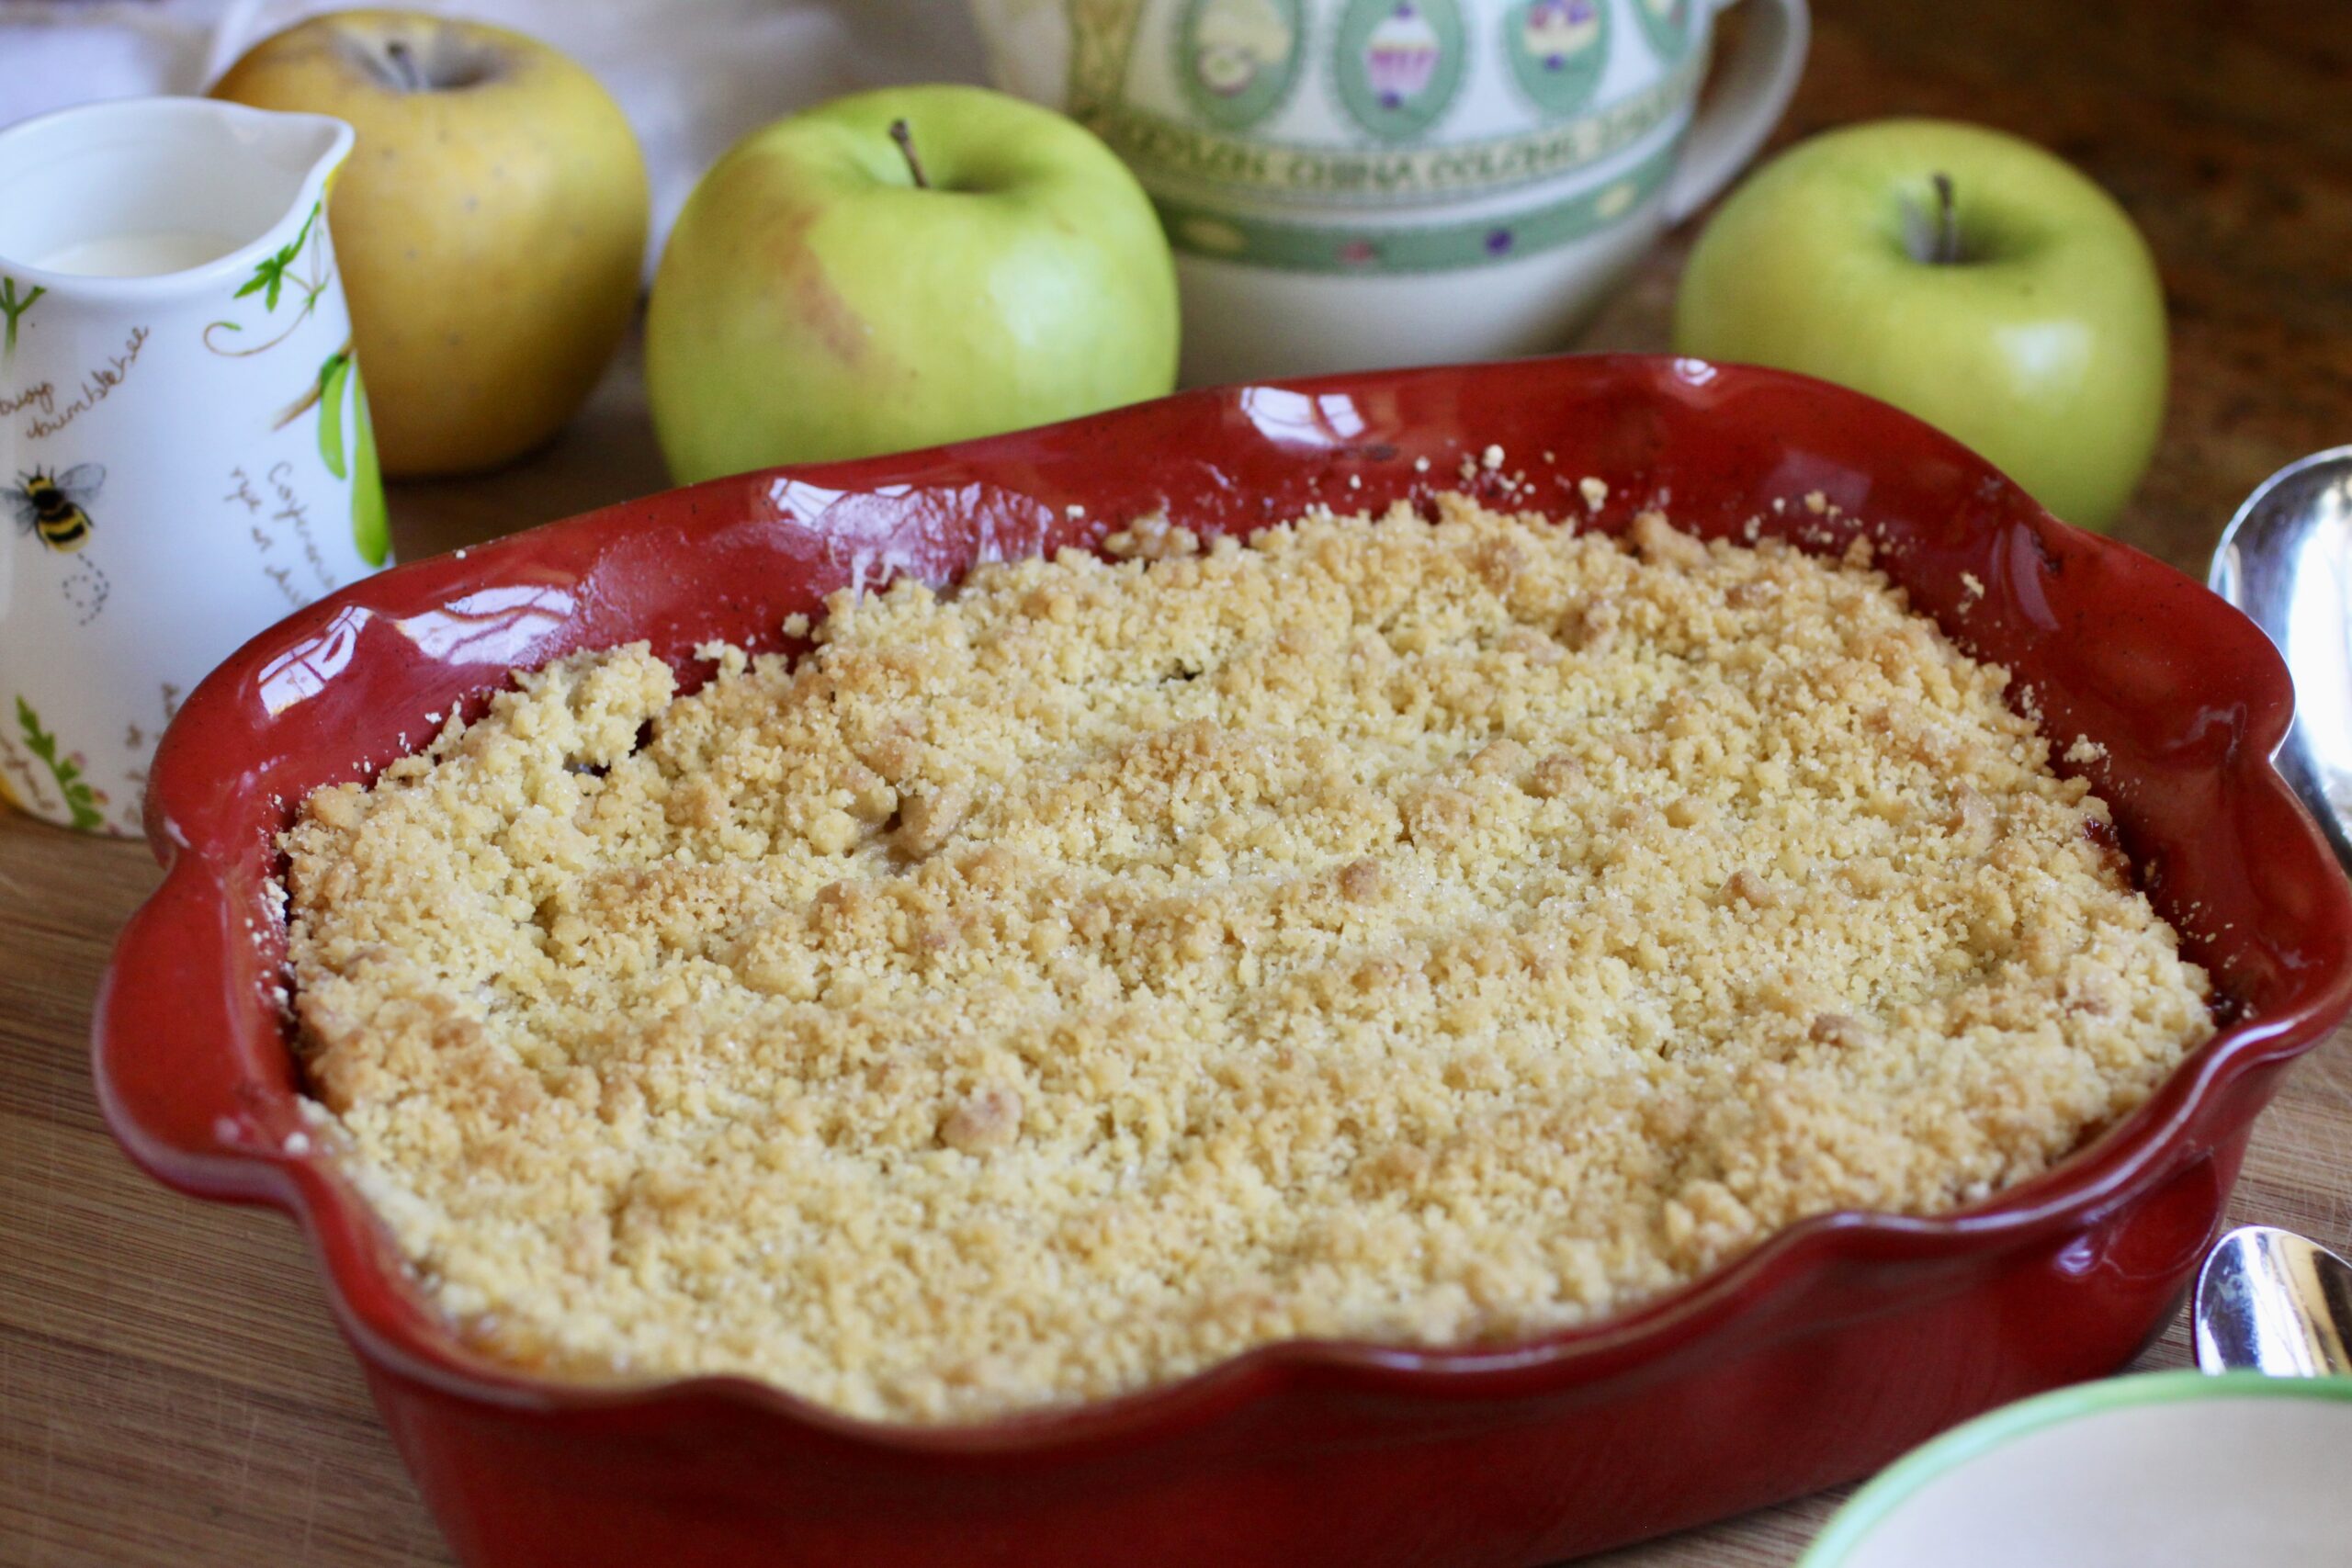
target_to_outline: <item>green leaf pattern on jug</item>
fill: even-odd
[[[382,567],[389,558],[390,550],[387,505],[364,384],[356,360],[349,361],[347,378],[354,422],[351,444],[351,508],[355,545],[363,559],[371,567]]]
[[[42,286],[32,286],[28,292],[19,293],[17,279],[0,276],[0,318],[5,318],[5,325],[0,327],[0,356],[13,355],[17,342],[19,319],[48,291]]]
[[[303,391],[281,411],[274,424],[281,429],[317,409],[316,444],[322,465],[335,479],[348,482],[354,546],[368,567],[381,567],[390,558],[389,518],[364,385],[351,343],[347,341],[322,363]],[[301,299],[288,324],[268,340],[243,349],[226,346],[245,329],[235,321],[219,320],[206,329],[206,345],[223,356],[246,357],[283,343],[312,312],[334,277],[326,243],[311,243],[321,232],[322,205],[315,203],[293,239],[260,261],[232,298],[242,300],[258,296],[264,312],[273,313],[288,285],[300,292]]]
[[[330,356],[321,367],[318,379],[320,418],[318,434],[320,456],[330,472],[338,479],[347,478],[342,416],[345,391],[353,373],[354,360],[348,346]]]
[[[243,299],[262,291],[265,310],[275,311],[288,268],[302,251],[320,212],[320,207],[315,204],[293,240],[257,264],[253,276],[239,288],[233,298]],[[304,302],[306,310],[316,299],[315,288]]]
[[[107,797],[84,779],[80,754],[62,755],[58,737],[43,728],[37,712],[21,694],[16,698],[16,715],[26,748],[45,765],[63,798],[74,829],[87,832],[98,830],[105,824],[101,808]]]
[[[312,314],[334,277],[325,245],[309,243],[319,223],[322,206],[315,202],[294,238],[256,264],[252,274],[232,297],[232,302],[259,295],[265,313],[273,314],[288,284],[301,294],[299,307],[277,334],[246,348],[225,346],[245,330],[242,324],[227,319],[213,321],[206,327],[202,340],[212,352],[229,357],[246,357],[267,351],[290,337]],[[298,260],[305,264],[296,271]]]

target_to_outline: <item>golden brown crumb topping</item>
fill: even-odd
[[[562,660],[379,780],[314,795],[291,834],[292,960],[306,1063],[343,1153],[440,1302],[514,1357],[574,1370],[748,1372],[854,1414],[914,1421],[967,1420],[1134,1390],[1281,1337],[1329,1336],[1433,1345],[1503,1339],[1590,1319],[1691,1278],[1802,1216],[1842,1206],[1939,1212],[2035,1173],[2144,1097],[2210,1029],[2206,982],[2095,833],[2107,810],[2002,701],[2006,672],[1962,656],[1864,561],[1699,541],[1645,516],[1627,544],[1448,498],[1441,518],[1324,519],[1188,550],[1164,526],[1127,532],[1145,562],[1064,558],[981,568],[947,598],[907,581],[863,601],[838,595],[805,658],[721,656],[718,676],[689,697],[640,647]]]

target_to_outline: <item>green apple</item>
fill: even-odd
[[[692,193],[662,256],[648,315],[646,376],[657,433],[672,472],[681,483],[777,464],[837,459],[910,448],[1052,422],[1164,394],[1173,388],[1179,313],[1170,250],[1148,198],[1118,159],[1076,122],[1019,99],[968,86],[883,89],[835,100],[754,132],[724,155]]]
[[[1981,128],[1934,120],[1890,120],[1821,134],[1781,154],[1751,176],[1709,221],[1692,254],[1678,296],[1673,338],[1678,354],[1800,370],[1871,394],[1936,424],[2004,469],[2054,514],[2085,527],[2105,528],[2146,468],[2159,430],[2166,394],[2166,321],[2157,271],[2143,240],[2114,199],[2067,164],[2025,141]]]
[[[638,143],[620,108],[587,70],[536,39],[482,24],[398,10],[335,11],[300,22],[255,44],[212,88],[213,96],[261,107],[329,113],[353,124],[357,146],[334,179],[328,214],[372,407],[383,469],[394,476],[463,472],[498,465],[546,441],[583,401],[626,331],[637,305],[648,224],[648,183]]]

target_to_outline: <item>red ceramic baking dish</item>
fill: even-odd
[[[248,644],[196,691],[162,745],[146,816],[166,878],[122,934],[98,1006],[94,1064],[107,1119],[133,1158],[166,1183],[204,1197],[273,1204],[300,1220],[390,1431],[461,1559],[477,1565],[835,1563],[1531,1564],[1663,1532],[1855,1477],[1963,1416],[2126,1362],[2172,1314],[2219,1218],[2256,1117],[2289,1061],[2324,1037],[2352,1002],[2352,898],[2325,846],[2267,761],[2291,716],[2289,678],[2263,635],[2199,584],[2124,547],[2062,526],[1971,453],[1890,407],[1795,376],[1663,358],[1588,357],[1357,376],[1186,394],[1068,424],[917,454],[718,479],[385,573],[291,617]],[[1965,646],[2010,665],[2048,734],[2105,748],[2089,767],[2149,893],[2218,978],[2226,1026],[2143,1109],[2042,1179],[1949,1218],[1837,1213],[1798,1225],[1722,1271],[1620,1319],[1511,1348],[1431,1352],[1331,1342],[1274,1345],[1164,1388],[1066,1412],[944,1430],[861,1424],[741,1379],[593,1387],[537,1379],[489,1359],[430,1310],[367,1207],[305,1134],[287,1033],[274,836],[314,786],[371,773],[529,667],[571,650],[643,637],[688,673],[706,638],[776,647],[779,623],[834,589],[906,572],[945,582],[978,560],[1086,543],[1148,510],[1204,531],[1243,532],[1323,503],[1343,511],[1464,484],[1555,511],[1581,509],[1578,478],[1608,480],[1604,528],[1653,503],[1711,536],[1758,525],[1829,549],[1867,530],[1886,569]]]

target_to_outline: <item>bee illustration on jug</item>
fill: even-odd
[[[89,508],[104,482],[106,471],[100,465],[85,463],[56,473],[40,468],[18,475],[17,488],[0,488],[0,499],[7,502],[20,531],[33,536],[44,547],[62,555],[79,554],[89,542],[96,529]],[[101,609],[109,589],[105,572],[86,557],[61,586],[65,596],[85,626]]]

